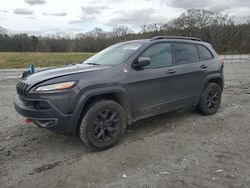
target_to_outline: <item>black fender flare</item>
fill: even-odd
[[[100,95],[109,94],[115,94],[119,95],[120,98],[118,99],[122,100],[123,107],[127,116],[127,123],[130,124],[132,123],[133,119],[132,106],[130,98],[126,89],[121,86],[105,86],[107,87],[96,88],[90,89],[84,92],[80,97],[76,106],[73,114],[72,115],[70,126],[68,126],[68,132],[75,134],[77,133],[77,129],[79,124],[79,121],[82,115],[82,113],[87,102],[90,98]]]
[[[220,74],[222,73],[217,73],[209,75],[203,80],[201,89],[200,90],[201,96],[202,94],[205,89],[207,85],[210,81],[210,80],[214,79],[218,79],[218,78],[222,80],[222,90],[224,86],[224,79],[222,75]]]

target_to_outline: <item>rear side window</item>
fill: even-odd
[[[139,56],[141,57],[145,57],[150,58],[150,64],[144,68],[157,68],[164,67],[172,65],[172,56],[170,43],[159,43],[161,44],[156,44],[150,47]]]
[[[174,46],[175,51],[176,61],[177,64],[181,64],[197,62],[199,61],[199,55],[197,49],[194,44],[180,43],[175,43]]]
[[[213,58],[213,56],[209,50],[205,47],[200,45],[197,45],[198,51],[199,51],[200,59],[203,60],[208,60]]]

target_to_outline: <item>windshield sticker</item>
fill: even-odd
[[[132,44],[134,45],[129,45],[124,47],[123,49],[126,50],[136,50],[142,45],[136,44]]]

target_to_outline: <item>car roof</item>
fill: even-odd
[[[198,41],[202,41],[202,39],[196,37],[192,37],[178,36],[156,36],[150,39],[152,41],[153,40],[168,39],[178,39],[185,40]]]
[[[170,41],[174,42],[172,41],[181,42],[187,42],[194,43],[205,44],[205,45],[209,44],[209,43],[202,41],[202,39],[194,37],[190,37],[176,36],[156,36],[150,39],[144,39],[132,40],[124,42],[120,42],[125,44],[128,43],[136,43],[134,42],[143,43],[153,42],[162,41]]]
[[[209,43],[202,41],[203,40],[195,37],[191,37],[173,36],[156,36],[150,39],[145,39],[131,40],[123,42],[118,43],[121,44],[126,44],[139,43],[143,44],[150,43],[155,43],[163,41],[174,42],[180,42],[194,44],[198,44],[203,45],[210,49],[212,48],[212,45]]]

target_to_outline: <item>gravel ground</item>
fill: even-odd
[[[191,110],[166,114],[140,121],[129,127],[122,141],[115,147],[106,151],[95,153],[88,151],[77,138],[58,135],[45,129],[41,129],[33,125],[24,125],[24,119],[14,111],[13,102],[15,95],[15,85],[18,77],[22,72],[18,70],[0,70],[0,181],[0,187],[105,187],[121,188],[130,187],[191,187],[212,187],[216,188],[227,187],[250,187],[250,63],[225,63],[225,77],[226,81],[221,108],[218,113],[212,116],[203,116]]]

